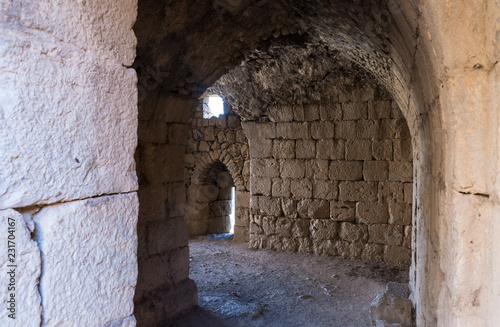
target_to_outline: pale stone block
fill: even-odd
[[[414,325],[412,321],[412,301],[408,299],[403,298],[387,293],[379,293],[372,303],[371,302],[370,311],[371,325],[376,327],[381,326],[391,326],[410,327]]]
[[[316,142],[313,140],[296,140],[296,158],[299,159],[310,159],[315,158],[316,152]]]
[[[313,243],[313,252],[316,254],[326,255],[333,256],[337,254],[337,251],[336,242],[335,242],[331,240],[320,240]]]
[[[390,119],[391,117],[391,101],[389,100],[377,100],[375,101],[370,101],[368,104],[368,118],[371,119]]]
[[[276,223],[277,217],[271,216],[263,216],[262,219],[262,228],[265,235],[268,236],[276,233]]]
[[[292,196],[296,199],[312,198],[312,183],[310,180],[304,179],[300,179],[302,180],[292,180],[291,183],[291,190]]]
[[[304,178],[306,168],[303,160],[295,160],[291,159],[293,160],[287,160],[281,161],[281,170],[280,174],[282,178],[294,178],[299,179]]]
[[[317,159],[315,160],[308,160],[305,162],[306,170],[306,175],[305,177],[309,179],[320,180],[324,180],[328,179],[329,167],[329,161],[327,160]]]
[[[320,199],[333,200],[338,198],[338,183],[339,182],[335,181],[315,180],[313,184],[313,198]]]
[[[352,140],[357,139],[357,126],[355,121],[340,121],[335,123],[335,138],[338,139],[342,139],[346,140],[350,139]]]
[[[412,208],[410,204],[392,202],[392,200],[389,204],[389,223],[397,225],[411,225],[412,219]]]
[[[397,161],[412,161],[413,157],[411,139],[409,138],[403,138],[401,139],[394,139],[393,142],[394,160]]]
[[[63,44],[54,37],[44,33],[29,36],[17,29],[4,28],[0,40],[0,50],[2,77],[0,88],[2,108],[2,125],[0,129],[0,147],[2,151],[0,162],[0,209],[44,204],[93,196],[97,194],[129,192],[138,188],[134,155],[137,145],[137,79],[135,70],[122,67],[120,62],[100,59],[93,54],[85,51],[76,51],[71,46]],[[34,11],[24,11],[23,19],[30,17],[38,20],[29,23],[32,28],[47,28],[42,22],[50,22],[46,17],[71,18],[64,15],[74,15],[73,6],[55,6],[44,1],[31,4]],[[100,9],[109,8],[110,12],[102,18],[106,20],[118,13],[116,4],[106,2]],[[134,56],[133,45],[127,50],[111,39],[102,42],[113,44],[132,55],[126,61],[132,63]],[[71,35],[79,35],[76,31],[82,32],[80,18],[72,17],[71,21],[78,21]],[[118,30],[111,28],[107,31],[91,28],[86,38],[94,32],[107,34]],[[124,38],[134,37],[130,24],[127,31],[121,30]],[[118,27],[124,22],[123,17],[116,17]],[[100,47],[88,47],[83,48],[99,51]],[[125,9],[121,9],[124,16],[131,14]],[[61,26],[64,30],[70,31],[70,26]],[[61,12],[61,16],[54,16],[54,11]],[[134,20],[124,19],[128,23]],[[47,56],[40,53],[52,53]]]
[[[310,137],[309,128],[309,124],[305,122],[289,122],[285,123],[277,123],[276,128],[277,133],[276,133],[278,137],[285,139],[309,139]]]
[[[379,201],[386,202],[392,201],[399,202],[403,202],[404,198],[403,187],[403,183],[397,182],[380,182],[379,184],[378,197]]]
[[[407,203],[412,204],[413,202],[413,183],[404,183],[404,202]]]
[[[263,195],[267,196],[271,195],[271,179],[262,177],[252,177],[250,186],[252,195]]]
[[[339,199],[342,201],[364,201],[373,202],[377,200],[377,182],[369,182],[361,181],[357,182],[345,181],[341,181],[339,184],[339,188],[340,192]]]
[[[276,221],[276,234],[280,237],[286,238],[290,238],[292,234],[291,235],[292,224],[292,220],[288,218],[284,217],[278,217]]]
[[[105,325],[104,327],[135,327],[136,325],[136,320],[134,315],[121,319],[120,319]]]
[[[330,210],[329,202],[325,200],[313,199],[306,199],[298,201],[297,206],[297,211],[300,218],[319,219],[325,219],[329,218]]]
[[[376,243],[388,245],[392,245],[397,246],[402,244],[403,236],[403,226],[399,225],[377,224],[368,226],[369,238],[369,243]]]
[[[357,259],[361,258],[362,252],[363,254],[365,244],[361,242],[351,243],[352,242],[342,241],[337,241],[336,243],[337,251],[338,255],[339,255],[343,258]]]
[[[379,121],[377,120],[359,120],[356,124],[356,128],[357,138],[362,139],[373,139],[378,137],[379,133]]]
[[[385,161],[365,161],[364,164],[363,170],[363,174],[364,180],[369,181],[387,181],[388,177],[388,163]]]
[[[236,207],[235,210],[235,226],[247,227],[248,228],[250,220],[249,215],[250,215],[249,210],[248,208]]]
[[[365,248],[361,257],[361,259],[365,260],[378,261],[383,261],[384,259],[384,246],[379,244],[365,244]]]
[[[2,305],[0,305],[0,325],[7,327],[15,327],[19,326],[34,327],[39,327],[41,324],[41,316],[42,312],[41,299],[38,289],[38,282],[41,272],[41,264],[40,251],[36,242],[31,239],[31,232],[20,213],[11,209],[0,210],[0,241],[3,247],[1,252],[2,258],[0,265],[0,284],[3,288],[0,292],[0,298]],[[8,317],[15,312],[15,320]],[[10,310],[12,301],[15,303],[14,309]],[[8,289],[15,284],[15,289]],[[11,294],[16,294],[12,299]],[[12,267],[9,265],[15,265],[18,267]],[[16,279],[12,284],[12,278]],[[14,262],[9,262],[11,258]]]
[[[362,224],[358,224],[343,222],[345,223],[340,223],[340,230],[339,235],[341,239],[351,242],[361,242],[366,243],[368,236],[368,229],[367,225]]]
[[[270,197],[260,196],[259,198],[258,196],[258,201],[259,213],[263,215],[280,216],[281,216],[281,202],[279,198],[274,198]]]
[[[395,181],[412,182],[413,178],[413,167],[412,162],[402,161],[391,161],[393,162],[389,162],[389,180],[391,181]]]
[[[317,122],[312,122],[311,125],[311,137],[318,140],[323,139],[333,139],[334,135],[334,125],[332,122],[328,121],[319,121]]]
[[[343,181],[352,180],[354,181],[363,179],[363,161],[332,161],[330,165],[329,171],[329,175],[330,179],[339,181]]]
[[[346,160],[372,160],[372,140],[347,140],[345,143],[345,156]]]
[[[283,213],[286,217],[290,217],[294,218],[297,217],[297,201],[289,198],[281,198],[281,205]]]
[[[389,216],[387,208],[387,204],[382,202],[358,202],[356,205],[356,216],[357,222],[368,224],[387,224]]]
[[[295,158],[295,141],[293,140],[273,140],[273,157],[276,159],[288,159]]]
[[[272,187],[271,192],[273,197],[290,197],[290,179],[277,178],[272,180]]]
[[[315,103],[310,103],[308,104],[304,104],[303,109],[304,107],[304,120],[307,121],[315,121],[320,119],[320,117],[319,104]]]
[[[309,238],[309,227],[310,221],[306,219],[294,219],[292,225],[292,237],[295,238]]]
[[[354,221],[355,219],[355,203],[353,202],[343,202],[331,201],[330,204],[330,218],[335,221]]]
[[[266,139],[254,139],[250,138],[249,140],[250,148],[250,157],[253,158],[268,158],[272,157],[272,151],[273,147],[272,144],[272,140]]]
[[[278,160],[274,159],[264,158],[256,158],[250,160],[250,168],[252,176],[262,177],[266,177],[271,178],[279,176],[279,168],[280,168]]]
[[[386,245],[385,255],[384,257],[385,261],[393,263],[405,263],[407,264],[411,262],[411,249],[405,247],[399,246],[392,246],[388,245],[387,247]]]
[[[235,194],[236,199],[235,200],[236,205],[239,207],[249,208],[250,200],[250,192],[240,191],[236,191]]]
[[[283,251],[292,252],[297,252],[298,250],[299,244],[297,240],[292,238],[283,238],[282,241],[282,249]]]
[[[298,238],[299,243],[299,247],[298,252],[301,253],[308,253],[312,252],[312,242],[310,238]]]
[[[367,119],[367,103],[365,102],[347,102],[342,104],[343,116],[343,120],[352,120]]]
[[[332,220],[326,219],[311,219],[309,225],[311,238],[314,240],[335,240],[338,234],[338,224]]]
[[[43,295],[42,299],[44,326],[70,325],[75,326],[101,326],[108,322],[132,315],[134,307],[133,299],[137,278],[137,231],[138,201],[136,193],[101,197],[87,200],[71,202],[49,206],[44,208],[34,216],[37,233],[37,242],[42,252],[44,272],[40,282],[40,291]]]
[[[374,159],[379,160],[386,160],[388,161],[393,160],[393,151],[392,140],[373,140],[372,147],[372,154]]]
[[[293,120],[293,111],[292,107],[285,105],[277,105],[279,106],[274,106],[268,110],[268,117],[270,121],[275,122],[288,122]]]

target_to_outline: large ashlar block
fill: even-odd
[[[377,200],[377,182],[367,182],[361,181],[351,182],[343,181],[339,183],[339,191],[340,189],[339,199],[342,201],[366,201],[373,202]]]
[[[21,6],[18,2],[8,1],[0,7],[0,17],[28,29],[43,31],[66,43],[72,44],[102,58],[114,61],[118,64],[126,66],[132,65],[135,58],[136,37],[132,28],[135,22],[137,14],[137,0],[126,0],[119,2],[111,0],[63,2],[57,2],[49,0],[42,0],[38,1],[24,1]],[[151,70],[156,73],[155,69]]]
[[[42,298],[44,326],[100,326],[133,315],[133,300],[137,277],[137,235],[138,199],[136,193],[131,193],[71,202],[46,207],[33,216],[36,226],[37,241],[41,249],[44,270],[40,282],[40,290]]]
[[[0,292],[0,325],[7,327],[16,327],[20,326],[31,327],[39,327],[41,323],[41,316],[42,312],[40,295],[38,291],[38,282],[41,272],[41,262],[40,251],[35,241],[31,239],[30,231],[22,217],[18,212],[11,209],[6,210],[0,210],[0,241],[2,245],[2,259],[0,265],[0,284],[3,288]],[[11,293],[15,293],[14,301],[15,303],[15,320],[8,317],[12,312],[6,308],[12,307],[8,302],[11,298]],[[14,285],[16,289],[10,290],[11,277],[15,278]],[[14,227],[16,232],[9,233],[9,226]],[[14,249],[13,244],[15,244],[15,252],[9,251],[7,249]],[[8,262],[9,258],[13,258],[16,262]],[[10,267],[11,263],[18,267]],[[13,268],[15,273],[9,274]],[[15,258],[8,253],[15,254]]]
[[[262,159],[256,158],[258,159],[250,159],[250,169],[253,175],[259,177],[267,177],[271,178],[279,176],[279,172],[280,166],[278,160],[274,159]]]
[[[0,40],[0,69],[2,73],[0,79],[0,146],[2,153],[0,160],[0,208],[21,207],[78,199],[103,194],[130,192],[137,189],[134,155],[137,144],[137,80],[135,71],[97,58],[82,50],[58,43],[48,36],[44,39],[38,34],[34,35],[3,28]],[[58,11],[60,6],[49,6]],[[51,10],[50,18],[56,14]]]

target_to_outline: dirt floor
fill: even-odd
[[[384,291],[387,281],[408,282],[408,267],[395,265],[299,253],[287,253],[264,250],[255,251],[247,248],[246,244],[234,243],[226,236],[212,236],[190,240],[190,277],[197,283],[199,295],[199,307],[178,317],[170,326],[182,327],[249,326],[287,326],[313,326],[358,327],[371,326],[369,319],[369,305],[378,292]]]

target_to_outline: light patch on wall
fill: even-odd
[[[210,118],[216,116],[214,117],[218,117],[223,114],[224,114],[224,104],[223,100],[220,96],[214,95],[205,98],[203,102],[203,118],[209,119]]]
[[[229,233],[234,234],[235,216],[235,210],[236,206],[235,201],[235,187],[232,187],[231,190],[231,206],[230,221],[230,225],[231,225]]]

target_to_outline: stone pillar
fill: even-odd
[[[137,13],[136,0],[120,2],[105,0],[64,3],[43,0],[39,1],[1,1],[0,6],[0,103],[0,212],[1,220],[0,239],[6,239],[9,221],[16,221],[17,259],[18,275],[17,312],[16,321],[8,318],[5,305],[0,306],[0,326],[41,326],[72,325],[76,326],[135,325],[133,313],[133,296],[137,277],[136,226],[138,213],[137,180],[133,155],[137,144],[137,80],[135,70],[128,68],[134,61],[136,40],[132,29]],[[5,285],[6,267],[3,260],[0,267],[1,285]],[[0,290],[0,302],[6,303],[7,290]]]

